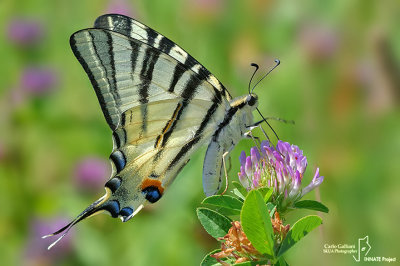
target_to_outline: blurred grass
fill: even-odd
[[[400,257],[397,244],[400,234],[397,228],[400,217],[399,175],[400,125],[399,101],[400,45],[400,7],[397,1],[264,1],[260,0],[242,1],[191,0],[187,1],[121,1],[126,10],[136,18],[177,42],[216,75],[235,96],[245,94],[252,70],[248,64],[256,61],[261,67],[260,74],[271,66],[274,58],[280,58],[283,64],[254,90],[259,95],[261,111],[267,116],[275,116],[297,121],[295,126],[271,121],[280,138],[300,146],[308,157],[309,169],[304,182],[310,181],[313,170],[318,166],[325,179],[316,196],[331,209],[330,213],[322,216],[325,223],[319,232],[314,232],[288,253],[289,265],[347,265],[356,264],[350,255],[322,254],[323,245],[340,243],[355,244],[358,239],[368,234],[372,248],[369,255]],[[110,134],[89,81],[70,49],[68,41],[73,31],[92,26],[95,17],[107,12],[116,1],[62,1],[2,0],[0,4],[1,45],[0,84],[0,256],[3,265],[185,265],[198,264],[205,253],[218,246],[202,230],[196,218],[195,209],[202,199],[201,171],[204,149],[198,152],[160,201],[125,224],[105,216],[97,216],[79,225],[72,233],[72,247],[55,256],[37,246],[32,256],[32,240],[39,238],[32,226],[33,220],[50,221],[55,217],[72,218],[103,193],[102,186],[83,192],[74,180],[74,168],[81,159],[88,156],[108,157],[112,146]],[[18,47],[7,37],[7,28],[12,19],[29,17],[40,22],[44,31],[43,39],[33,47]],[[29,65],[49,67],[57,72],[58,82],[50,91],[34,94],[25,92],[21,87],[21,72]],[[237,179],[238,157],[242,149],[248,150],[253,142],[244,140],[233,151],[230,179]]]

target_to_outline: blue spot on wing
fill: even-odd
[[[129,207],[124,207],[119,213],[121,216],[126,217],[130,216],[133,212],[133,209]]]
[[[121,178],[117,176],[115,176],[106,183],[105,186],[109,188],[112,192],[113,193],[120,187],[121,183]]]
[[[117,200],[114,200],[107,202],[100,208],[107,211],[111,214],[111,216],[114,218],[118,217],[118,216],[120,209],[119,202]]]
[[[117,174],[118,173],[125,167],[126,163],[126,158],[124,154],[120,151],[118,150],[114,152],[110,155],[110,158],[114,164],[117,170]]]
[[[149,202],[154,203],[158,201],[161,198],[162,194],[161,194],[156,186],[149,186],[142,190],[142,194],[143,192],[145,195],[145,197]]]

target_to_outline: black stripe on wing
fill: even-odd
[[[185,89],[182,94],[182,96],[185,100],[182,102],[182,106],[179,110],[177,114],[176,118],[173,122],[169,130],[165,133],[161,146],[165,146],[167,142],[174,130],[174,129],[179,122],[182,114],[188,106],[190,101],[197,90],[198,87],[201,83],[203,81],[198,79],[193,75],[189,80],[186,85]]]
[[[139,52],[139,48],[134,42],[130,42],[130,46],[132,51],[131,54],[130,61],[131,59],[131,70],[132,76],[134,72],[135,74]],[[133,81],[133,76],[132,79]]]
[[[174,70],[173,78],[168,91],[172,93],[174,92],[175,87],[179,80],[181,78],[185,71],[180,65],[176,65],[175,69]]]
[[[178,163],[193,146],[201,140],[203,132],[207,126],[210,122],[213,115],[217,110],[219,105],[218,100],[214,97],[212,106],[208,109],[207,113],[204,117],[199,127],[196,131],[192,139],[187,143],[183,146],[171,162],[169,166],[168,165],[168,170],[170,170],[174,168],[174,166],[178,164]]]
[[[170,138],[174,134],[174,130],[178,123],[182,123],[183,122],[179,119],[188,107],[191,99],[192,99],[201,83],[205,81],[199,79],[193,74],[188,81],[186,85],[184,90],[181,95],[184,99],[181,104],[181,106],[177,105],[177,111],[176,115],[171,118],[172,123],[166,132],[164,132],[164,129],[167,128],[170,121],[168,121],[163,130],[157,138],[155,144],[156,145],[162,135],[162,141],[160,147],[165,147],[167,143]],[[217,93],[212,100],[213,104],[208,111],[206,116],[203,120],[200,126],[196,132],[194,137],[199,139],[190,146],[192,146],[199,141],[201,137],[201,133],[205,128],[210,117],[206,117],[212,108],[214,113],[220,103],[220,99],[221,95]],[[164,149],[160,149],[154,158],[154,161],[156,161],[160,158],[164,151]],[[183,153],[178,160],[184,155]],[[207,118],[207,121],[203,121],[206,119]]]
[[[139,100],[142,105],[141,108],[143,122],[142,127],[142,132],[146,132],[147,128],[147,105],[144,105],[148,102],[149,94],[149,87],[152,81],[153,75],[154,67],[160,55],[160,51],[148,47],[145,54],[143,64],[141,69],[141,73],[142,85],[139,91],[140,98]]]
[[[115,101],[117,104],[121,104],[121,101],[120,96],[117,90],[116,72],[115,65],[114,55],[113,46],[113,41],[110,33],[108,32],[106,32],[107,38],[108,51],[109,59],[109,64],[111,68],[111,82],[108,78],[109,81],[111,92],[113,96]],[[106,70],[106,74],[107,73],[107,69],[103,66]]]

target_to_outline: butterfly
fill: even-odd
[[[122,15],[106,14],[97,18],[93,27],[75,32],[70,38],[70,44],[73,52],[88,76],[98,98],[103,114],[112,132],[113,150],[110,156],[112,167],[112,175],[105,185],[106,194],[89,206],[70,223],[56,232],[45,237],[62,234],[49,248],[49,249],[66,235],[72,226],[93,215],[104,211],[115,218],[119,217],[124,222],[128,221],[147,204],[157,202],[163,195],[168,187],[189,160],[194,151],[203,145],[208,145],[203,166],[203,188],[206,196],[214,195],[220,190],[223,173],[223,159],[243,137],[253,123],[253,111],[257,109],[258,101],[257,95],[251,92],[245,95],[233,99],[227,90],[215,76],[179,46],[156,31],[133,19]]]

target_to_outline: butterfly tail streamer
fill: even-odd
[[[48,235],[42,236],[43,239],[57,235],[62,234],[58,239],[48,246],[48,251],[63,238],[64,238],[72,227],[83,220],[104,211],[103,205],[107,202],[108,198],[109,200],[110,195],[107,190],[107,193],[88,207],[82,212],[73,220],[68,224],[55,232],[52,233]]]

